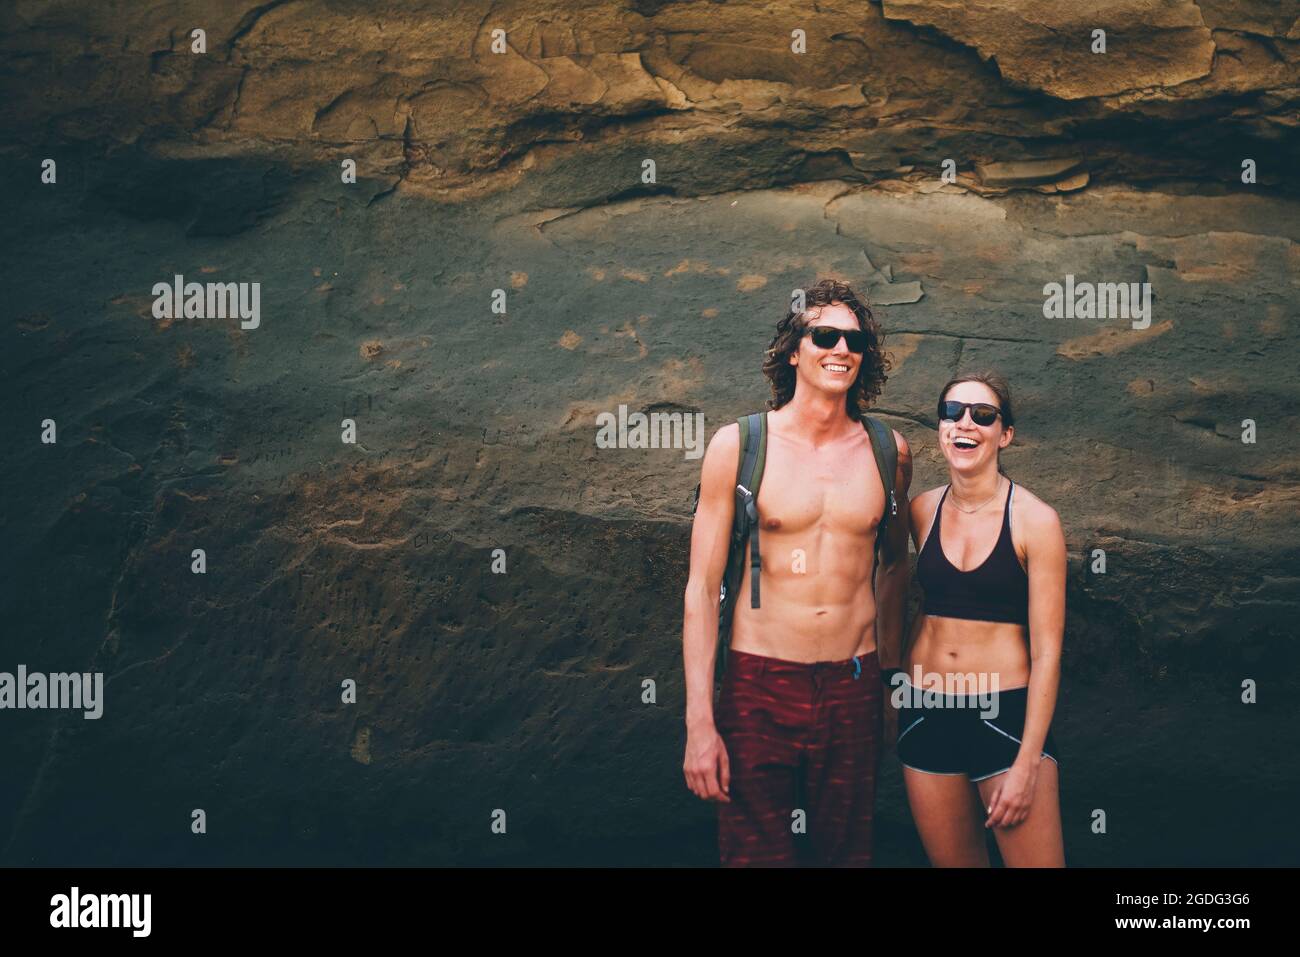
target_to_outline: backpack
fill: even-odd
[[[719,611],[717,670],[719,675],[725,670],[730,628],[736,597],[741,586],[746,542],[750,541],[751,591],[751,608],[759,608],[761,561],[759,527],[756,503],[764,471],[767,439],[767,412],[749,414],[737,420],[740,434],[735,507],[729,551],[721,587]],[[861,420],[868,435],[885,491],[885,508],[876,533],[872,574],[873,583],[885,532],[891,517],[897,515],[897,505],[894,492],[898,453],[892,430],[877,418],[864,415]],[[700,487],[696,485],[692,516],[698,507]]]

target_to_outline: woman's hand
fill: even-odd
[[[1026,819],[1032,803],[1038,772],[1038,758],[1027,761],[1018,760],[1000,779],[990,799],[986,827],[1012,828]]]

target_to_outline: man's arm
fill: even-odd
[[[720,429],[711,440],[703,460],[700,492],[692,529],[689,573],[684,599],[683,652],[686,687],[687,746],[683,769],[689,789],[703,799],[728,801],[729,765],[724,745],[715,727],[713,707],[714,677],[718,638],[719,594],[727,560],[735,506],[735,479],[739,449],[739,427],[734,423]]]
[[[910,566],[908,545],[910,508],[908,495],[912,476],[912,459],[909,446],[901,434],[895,431],[894,436],[899,451],[895,487],[897,514],[891,517],[876,574],[876,600],[877,604],[876,639],[881,669],[900,667],[900,660],[906,599],[910,575]]]

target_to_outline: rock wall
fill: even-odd
[[[938,388],[954,371],[993,365],[1009,375],[1021,409],[1007,469],[1061,512],[1071,555],[1064,678],[1057,718],[1068,861],[1079,865],[1297,864],[1300,842],[1288,819],[1300,789],[1296,623],[1300,607],[1300,418],[1294,300],[1299,276],[1300,3],[1215,0],[885,0],[884,4],[253,2],[102,4],[17,1],[0,12],[4,315],[0,343],[6,409],[0,671],[104,672],[104,714],[0,709],[0,864],[705,864],[715,861],[711,813],[684,789],[680,626],[696,460],[683,449],[597,449],[595,416],[619,409],[704,413],[708,435],[768,397],[760,358],[791,291],[832,273],[870,291],[895,365],[878,411],[913,444],[920,490],[944,480],[931,411]],[[1151,319],[1044,317],[1045,284],[1078,281],[1151,284]],[[153,286],[184,281],[260,283],[260,321],[157,315]],[[892,758],[879,804],[881,863],[923,864]],[[356,422],[356,444],[340,442],[341,420]],[[507,835],[490,831],[494,810],[507,812]],[[207,834],[192,833],[192,810],[206,811]]]

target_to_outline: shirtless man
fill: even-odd
[[[779,325],[763,368],[772,384],[765,469],[757,503],[762,557],[761,608],[750,608],[749,556],[735,604],[728,658],[715,717],[713,694],[720,586],[727,558],[735,498],[739,427],[730,423],[713,436],[703,461],[700,495],[693,528],[683,628],[687,738],[684,769],[687,785],[698,797],[719,803],[719,846],[723,866],[788,865],[865,866],[871,863],[876,766],[883,735],[883,700],[881,664],[898,665],[908,575],[907,522],[911,459],[907,443],[898,432],[897,515],[891,519],[873,584],[875,531],[885,509],[885,495],[867,432],[855,416],[880,394],[886,370],[877,323],[847,285],[826,279],[807,291],[804,314],[789,313]],[[831,345],[817,346],[811,332],[830,326],[842,332]]]

